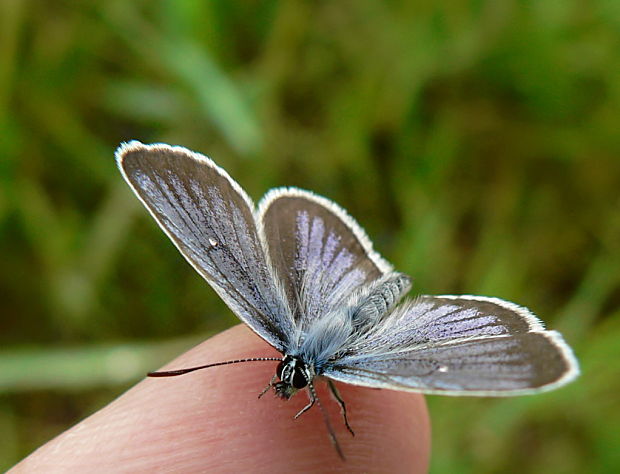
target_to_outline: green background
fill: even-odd
[[[152,369],[201,340],[237,321],[178,253],[137,202],[115,168],[113,153],[120,141],[168,142],[206,153],[229,171],[256,200],[271,186],[298,185],[340,202],[366,229],[380,252],[413,278],[416,292],[486,294],[513,300],[531,308],[571,343],[582,365],[582,378],[562,390],[531,397],[492,399],[427,397],[434,425],[432,471],[437,473],[544,472],[620,472],[620,2],[613,0],[450,1],[444,2],[367,1],[51,1],[1,0],[0,17],[0,469],[8,467],[42,443],[110,401]]]

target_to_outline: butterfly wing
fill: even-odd
[[[501,299],[471,296],[424,296],[400,306],[387,318],[361,338],[353,343],[350,351],[326,369],[323,374],[336,380],[358,385],[452,395],[511,395],[544,391],[566,384],[578,375],[578,366],[572,352],[559,333],[545,330],[540,321],[527,309]]]
[[[138,197],[187,260],[212,287],[230,308],[254,331],[277,349],[283,352],[292,329],[292,321],[284,293],[274,276],[255,222],[253,203],[240,186],[222,169],[206,157],[183,148],[160,144],[144,145],[137,141],[120,146],[117,152],[117,163],[124,177]]]
[[[259,205],[258,216],[272,260],[287,294],[290,306],[293,310],[297,328],[303,332],[310,324],[340,305],[362,286],[379,278],[392,270],[391,265],[372,249],[372,244],[361,227],[341,208],[331,201],[307,191],[294,188],[279,188],[268,192]]]

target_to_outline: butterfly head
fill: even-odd
[[[287,355],[278,365],[276,370],[276,374],[280,381],[274,384],[275,394],[284,399],[289,399],[300,389],[304,388],[310,383],[314,376],[311,369],[302,361],[298,358]]]

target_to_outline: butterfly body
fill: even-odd
[[[275,371],[280,382],[274,384],[275,393],[282,398],[288,399],[298,390],[307,386],[318,375],[322,375],[324,370],[353,348],[358,340],[363,339],[371,328],[381,322],[382,318],[388,316],[390,311],[411,286],[410,278],[404,274],[392,272],[374,284],[357,292],[341,307],[314,320],[313,324],[309,326],[305,334],[300,334],[294,346],[286,348],[286,355]]]

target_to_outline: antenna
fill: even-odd
[[[195,371],[208,368],[239,363],[246,362],[273,361],[280,361],[280,358],[270,357],[258,357],[254,358],[238,359],[215,363],[194,367],[182,369],[167,371],[161,371],[149,372],[146,376],[153,377],[169,377],[183,375]]]

